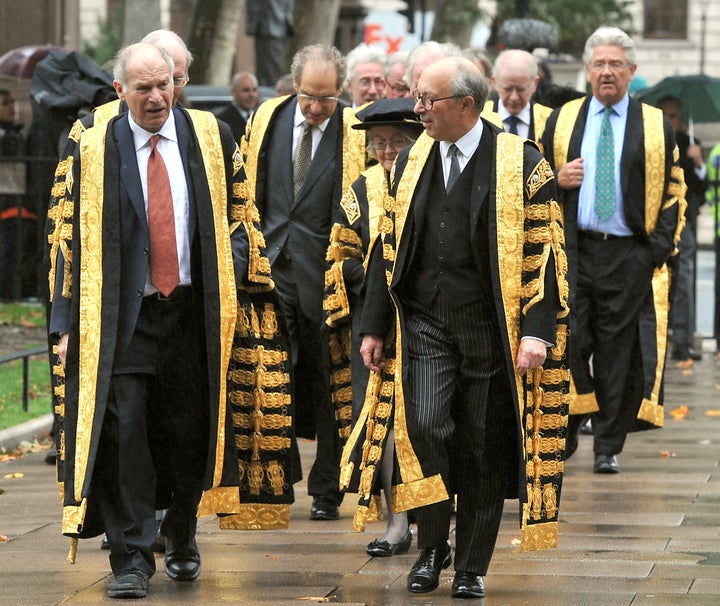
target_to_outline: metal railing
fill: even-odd
[[[22,373],[23,377],[22,400],[23,411],[28,412],[29,369],[29,359],[35,356],[42,355],[48,356],[48,348],[46,344],[33,349],[16,352],[0,356],[0,364],[22,359]]]

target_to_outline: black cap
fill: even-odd
[[[418,117],[413,110],[415,103],[412,98],[383,98],[370,103],[357,112],[356,116],[361,122],[352,126],[356,129],[366,130],[376,126],[408,126],[415,129],[419,132],[423,131],[423,126]]]

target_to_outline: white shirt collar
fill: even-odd
[[[128,118],[131,131],[133,135],[133,140],[135,145],[135,149],[137,150],[147,145],[151,137],[155,134],[158,134],[165,138],[178,143],[174,114],[171,108],[168,118],[159,131],[155,133],[152,133],[144,129],[135,122],[130,112],[128,112]]]
[[[454,142],[457,147],[465,159],[470,158],[477,148],[483,133],[483,122],[479,117],[477,122],[472,128],[456,141]],[[450,146],[453,142],[449,141],[440,141],[440,149],[443,157],[447,157],[448,151]]]
[[[517,117],[520,121],[529,126],[531,119],[531,103],[528,103],[517,115]],[[503,123],[511,114],[498,98],[498,110],[497,112],[500,116]]]

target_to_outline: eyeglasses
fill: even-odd
[[[388,146],[396,151],[406,146],[411,142],[407,138],[398,137],[399,138],[394,138],[388,141],[384,140],[374,140],[370,141],[370,147],[377,151],[382,151]]]
[[[186,76],[181,76],[179,77],[173,77],[173,86],[176,87],[182,87],[186,86],[189,82],[189,78]]]
[[[412,97],[416,103],[420,103],[424,109],[428,111],[432,110],[435,102],[452,99],[460,98],[460,95],[453,95],[445,97],[439,98],[433,98],[429,96],[425,93],[421,94],[417,91],[412,92]]]
[[[387,86],[397,94],[402,95],[406,94],[409,90],[409,88],[406,84],[402,83],[391,84],[389,81],[386,81]]]
[[[609,62],[595,61],[587,65],[594,72],[599,73],[603,72],[607,67],[612,73],[617,73],[625,69],[630,67],[631,64],[618,61]]]
[[[358,86],[362,89],[368,89],[373,86],[378,89],[384,88],[385,81],[381,78],[362,78],[357,81]]]
[[[298,93],[297,97],[306,101],[311,105],[316,102],[322,105],[330,105],[339,101],[339,98],[335,96],[314,96],[303,93]]]

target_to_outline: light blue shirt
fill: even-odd
[[[581,149],[581,156],[583,160],[584,175],[579,193],[577,229],[593,231],[622,236],[633,235],[625,220],[623,195],[622,194],[620,165],[628,113],[629,97],[626,93],[624,98],[614,105],[609,118],[613,133],[614,153],[615,195],[616,205],[614,213],[606,220],[599,219],[594,210],[597,144],[600,136],[604,107],[594,96],[590,101]]]

